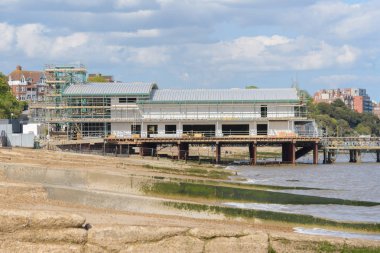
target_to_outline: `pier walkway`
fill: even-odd
[[[338,153],[349,153],[349,162],[356,163],[361,161],[361,154],[364,152],[371,152],[376,154],[376,162],[380,162],[380,137],[324,137],[326,138],[321,138],[320,143],[324,154],[323,163],[331,163],[335,162]]]

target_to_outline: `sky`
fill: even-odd
[[[243,88],[249,85],[255,85],[261,88],[289,87],[295,82],[312,94],[319,89],[353,87],[365,88],[372,99],[380,101],[380,0],[360,1],[346,0],[191,0],[34,0],[0,0],[0,71],[8,75],[18,64],[29,70],[42,70],[45,64],[83,63],[90,73],[101,73],[105,75],[113,75],[116,80],[128,82],[138,81],[147,82],[156,82],[160,88]]]

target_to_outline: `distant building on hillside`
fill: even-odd
[[[373,114],[380,118],[380,103],[373,103]]]
[[[17,100],[24,101],[43,101],[45,92],[45,84],[46,78],[43,71],[35,71],[23,70],[21,66],[17,66],[15,70],[11,72],[8,76],[8,83],[11,89],[12,93],[16,98]]]
[[[348,107],[360,113],[367,112],[372,112],[372,102],[370,98],[366,93],[366,89],[356,88],[346,88],[342,89],[325,89],[317,91],[314,95],[314,102],[317,103],[325,102],[326,103],[331,103],[338,99],[342,100]]]
[[[103,79],[105,83],[106,82],[109,83],[114,82],[113,76],[107,75],[102,75],[101,73],[97,73],[95,74],[89,74],[88,79],[89,77],[89,82],[92,82],[96,81],[96,78]],[[92,79],[94,80],[91,80]]]

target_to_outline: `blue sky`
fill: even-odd
[[[0,71],[8,74],[20,63],[25,69],[40,70],[46,63],[84,63],[91,73],[99,72],[112,75],[119,81],[156,81],[161,88],[213,88],[244,87],[248,85],[256,85],[263,88],[280,87],[290,87],[293,79],[297,79],[300,86],[312,93],[317,89],[343,87],[364,87],[373,99],[380,100],[380,49],[380,1],[288,0],[144,0],[0,0]]]

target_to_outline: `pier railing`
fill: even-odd
[[[351,150],[355,149],[364,150],[376,150],[380,149],[380,137],[323,137],[320,142],[322,146],[326,149],[334,149]]]

